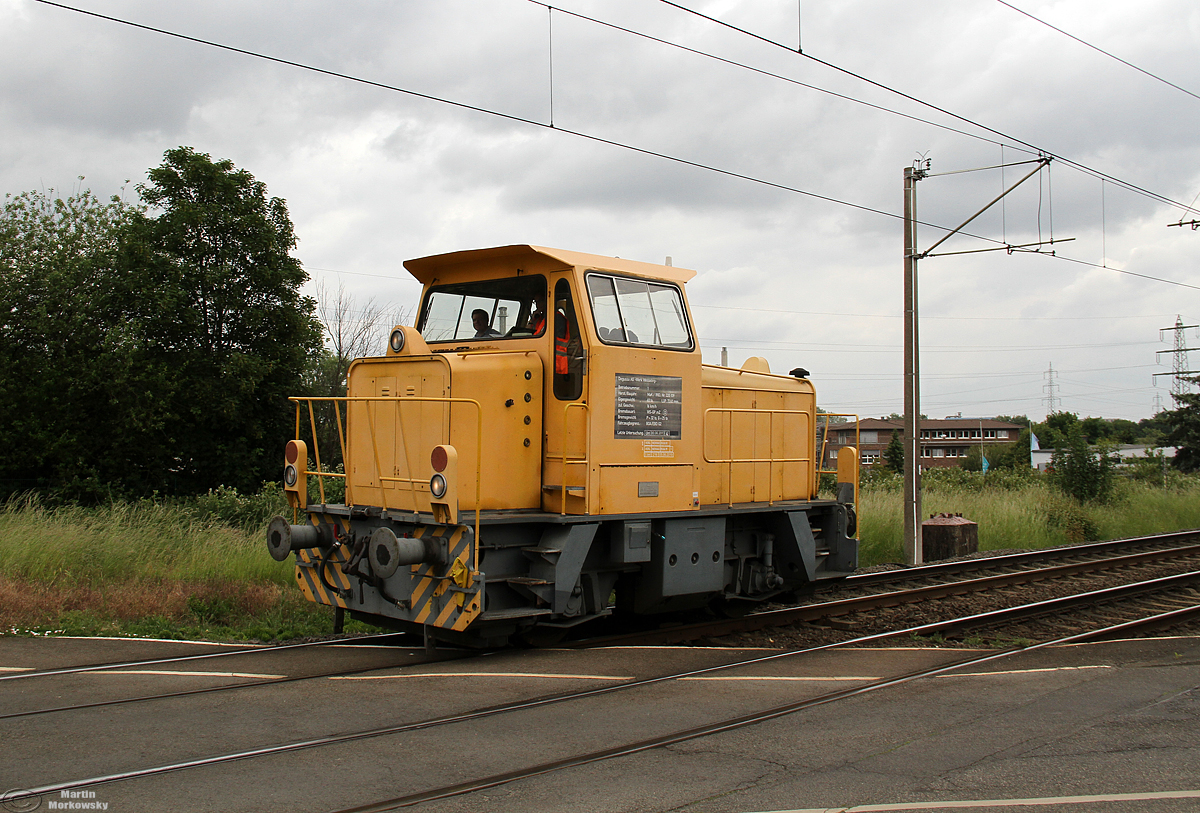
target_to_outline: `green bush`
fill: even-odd
[[[201,522],[220,523],[243,531],[248,534],[257,534],[263,531],[270,519],[277,515],[290,515],[290,509],[280,483],[263,483],[256,494],[242,494],[235,487],[222,486],[197,496],[178,500],[177,504]]]
[[[870,489],[883,492],[901,492],[903,488],[903,479],[902,475],[891,471],[882,465],[874,465],[861,468],[860,479],[860,489]]]
[[[1052,480],[1061,490],[1081,503],[1095,502],[1103,503],[1111,496],[1114,480],[1115,459],[1104,445],[1095,450],[1090,448],[1081,428],[1076,424],[1070,428],[1065,444],[1057,449],[1052,458]]]

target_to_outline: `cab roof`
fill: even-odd
[[[511,245],[498,247],[460,251],[408,260],[403,264],[415,278],[423,284],[427,284],[438,275],[438,271],[450,266],[485,260],[539,256],[549,257],[570,266],[579,266],[667,280],[682,284],[693,278],[697,272],[688,269],[532,245]]]

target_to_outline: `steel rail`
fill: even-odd
[[[725,664],[512,703],[437,718],[262,747],[31,788],[4,801],[15,802],[49,794],[265,756],[431,728],[612,693],[811,653],[905,636],[916,636],[943,631],[953,624],[980,623],[1027,616],[1033,609],[1042,614],[1055,606],[1070,607],[1089,597],[1107,598],[1117,594],[1153,590],[1166,583],[1188,579],[1200,583],[1200,571],[1192,573],[1076,595],[939,622],[812,647],[733,661]],[[650,741],[552,763],[538,768],[540,773],[609,758],[747,725],[808,707],[902,683],[909,680],[1052,645],[1090,640],[1107,634],[1110,629],[1132,630],[1131,621],[1117,625],[958,661],[953,664],[903,676],[750,715],[728,720]],[[490,787],[537,773],[513,773],[392,800],[352,810],[359,811],[382,809],[378,804],[389,804],[398,807]],[[1167,616],[1180,617],[1180,610],[1143,618],[1141,623],[1157,622]],[[1200,605],[1187,611],[1200,615]]]
[[[41,670],[10,675],[0,675],[0,681],[29,679],[27,677],[42,677],[89,672],[98,672],[105,669],[116,669],[132,667],[153,666],[163,663],[174,663],[240,655],[264,654],[262,652],[274,652],[318,646],[359,643],[368,641],[401,637],[408,633],[388,632],[350,638],[342,638],[295,644],[284,644],[273,646],[249,646],[245,649],[211,652],[201,655],[190,655],[143,661],[130,661],[94,664],[88,666]],[[943,565],[928,565],[910,568],[904,571],[888,571],[884,573],[865,573],[841,579],[841,584],[851,583],[855,579],[857,584],[882,576],[892,576],[896,573],[903,573],[906,578],[921,576],[925,573],[945,572],[952,570],[975,570],[974,562],[987,561],[989,567],[993,565],[1002,566],[1018,561],[1032,561],[1046,554],[1045,549],[1032,552],[997,556],[984,560],[973,560],[966,562],[949,562]],[[1138,537],[1108,542],[1101,542],[1066,548],[1053,548],[1054,552],[1065,554],[1084,553],[1098,553],[1110,548],[1157,541],[1167,541],[1173,538],[1195,537],[1200,535],[1200,531],[1179,531],[1174,534],[1166,534],[1155,536]],[[606,645],[617,640],[625,640],[625,637],[611,637],[595,640],[589,644],[598,645]],[[684,625],[665,632],[687,631],[709,626],[705,625]],[[834,606],[837,602],[826,602],[819,604],[811,604],[805,607],[819,607]],[[733,625],[746,619],[712,622],[716,625],[728,624]],[[727,632],[732,632],[749,628],[763,628],[770,625],[732,628]],[[261,681],[247,684],[245,686],[262,685],[266,682],[282,682],[280,681]],[[65,706],[61,709],[77,709],[90,706]],[[770,613],[787,612],[789,610],[770,610]],[[162,697],[175,697],[175,693],[161,695]],[[960,582],[952,584],[970,584],[970,582]],[[758,618],[758,613],[749,618]],[[0,715],[1,720],[9,715]],[[705,634],[727,634],[718,632]],[[159,695],[150,695],[150,699]],[[1035,573],[1040,571],[1029,571]]]
[[[816,583],[818,590],[824,587],[837,588],[847,585],[855,586],[951,573],[1025,564],[1033,562],[1052,561],[1070,556],[1104,554],[1111,551],[1141,545],[1200,539],[1200,530],[1188,530],[1173,533],[1100,542],[1071,546],[1027,551],[999,556],[928,564],[917,566],[903,566],[897,570],[855,574],[830,584]]]
[[[741,618],[702,622],[677,626],[664,629],[581,641],[567,645],[582,648],[609,646],[616,643],[663,644],[678,643],[702,637],[717,636],[781,626],[802,621],[811,621],[930,600],[971,594],[994,588],[1016,585],[1164,560],[1200,556],[1200,544],[1183,547],[1142,552],[1104,559],[1096,559],[1044,568],[1031,569],[927,586],[756,613]]]
[[[1175,623],[1164,619],[1184,614],[1200,615],[1200,606],[1188,610],[1162,614],[1064,637],[1049,641],[963,659],[955,662],[873,682],[863,686],[842,690],[752,713],[612,748],[596,751],[517,770],[341,810],[334,813],[375,813],[453,797],[496,787],[511,782],[633,754],[733,730],[849,698],[864,695],[924,678],[950,673],[965,666],[997,661],[1046,647],[1078,643],[1116,635],[1150,626]]]
[[[135,661],[115,662],[49,670],[41,670],[9,675],[0,675],[0,681],[8,681],[131,667],[144,666],[217,658],[256,653],[271,653],[308,647],[353,644],[402,636],[408,634],[391,632],[319,641],[309,641],[291,644],[269,645],[217,652],[157,659]]]
[[[362,674],[388,668],[388,666],[373,665],[354,669],[305,675],[287,676],[279,678],[272,678],[180,691],[85,703],[74,705],[60,706],[6,713],[0,713],[0,720],[63,712],[85,710],[95,708],[182,697],[302,681]],[[481,653],[457,651],[453,654],[405,664],[403,666],[417,666],[469,658]]]

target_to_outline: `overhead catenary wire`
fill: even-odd
[[[550,4],[542,0],[527,0],[532,3],[571,17],[624,33],[764,76],[802,87],[852,103],[977,140],[1002,146],[1003,142],[978,134],[844,94],[731,59],[677,43],[623,26]]]
[[[213,48],[227,50],[231,53],[241,54],[256,59],[260,59],[280,65],[284,65],[334,78],[342,79],[382,90],[386,90],[428,101],[446,104],[451,107],[494,116],[498,118],[533,127],[538,127],[555,132],[571,135],[598,144],[603,144],[650,157],[659,158],[688,167],[704,170],[735,179],[747,181],[771,188],[779,189],[783,192],[790,192],[817,200],[821,200],[834,204],[892,219],[902,219],[904,216],[865,205],[819,193],[773,181],[727,169],[677,156],[626,143],[591,133],[574,130],[560,126],[555,126],[545,122],[495,110],[468,103],[428,94],[394,85],[354,76],[350,74],[305,64],[294,60],[290,60],[237,47],[226,44],[184,34],[177,31],[171,31],[142,23],[135,23],[129,20],[64,4],[50,0],[33,0],[42,5],[50,6],[96,18],[142,30],[148,31]],[[1008,246],[1001,241],[960,230],[960,234],[993,243],[998,246],[1006,247],[1010,253],[1020,252],[1035,253],[1054,259],[1066,260],[1076,264],[1094,267],[1105,267],[1086,260],[1065,257],[1061,254],[1050,254],[1013,246]],[[1121,269],[1108,269],[1118,273],[1162,283],[1190,289],[1200,290],[1200,285],[1195,285],[1161,277],[1155,277]],[[670,0],[659,0],[689,12],[724,25],[728,24],[676,4],[671,4]],[[1151,197],[1173,206],[1183,205],[1155,193],[1142,191]],[[951,229],[939,224],[922,221],[915,221],[926,227],[947,231]],[[1125,188],[1138,189],[1129,183],[1113,177],[1106,175],[1113,182]],[[1066,158],[1055,157],[1076,167],[1081,167],[1081,165]],[[957,119],[967,121],[969,125],[974,123],[957,115],[947,113]],[[928,103],[922,102],[927,107],[938,110],[942,110]],[[891,91],[907,98],[911,98],[899,91]],[[986,130],[991,129],[982,125],[975,125]],[[872,84],[877,84],[868,79],[863,80]],[[804,54],[805,58],[813,59],[808,54]],[[1085,169],[1093,174],[1094,170]],[[774,41],[766,40],[780,46]],[[1004,134],[1004,138],[1012,138]],[[883,85],[879,85],[883,88],[889,90]],[[750,34],[754,37],[765,38]]]
[[[1093,176],[1104,178],[1121,187],[1186,212],[1199,212],[1182,203],[1040,147],[1017,137],[971,119],[855,72],[809,54],[798,52],[786,45],[670,0],[659,0],[659,2],[778,48],[782,49],[889,93],[893,94],[1014,143],[1020,145],[1037,154],[1044,154]]]
[[[1153,79],[1196,99],[1200,101],[1200,95],[1151,72],[1112,53],[1082,39],[1003,0],[996,0],[1000,4],[1093,50]]]

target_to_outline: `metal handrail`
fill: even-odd
[[[335,414],[344,462],[347,458],[347,437],[343,429],[341,411],[338,404],[347,403],[346,418],[348,422],[349,404],[353,402],[428,402],[470,405],[475,408],[476,420],[475,512],[475,552],[473,566],[477,572],[478,568],[482,456],[482,407],[476,399],[429,396],[375,396],[305,397],[289,397],[296,405],[296,438],[300,440],[300,417],[302,401],[307,403],[317,471],[309,472],[318,478],[319,493],[324,504],[324,477],[340,477],[347,480],[347,505],[351,504],[352,493],[350,481],[345,473],[327,472],[321,470],[315,419],[313,409],[313,402],[330,402],[334,404]],[[380,497],[382,510],[388,510],[386,494],[381,485],[385,482],[408,483],[413,496],[412,509],[414,513],[419,513],[415,497],[417,484],[429,485],[427,481],[417,478],[385,477],[380,466],[374,416],[368,408],[367,415],[376,478],[380,483]],[[407,443],[403,444],[406,469],[411,473],[413,469],[407,457]]]
[[[567,482],[567,467],[568,463],[577,465],[581,463],[585,465],[583,486],[585,493],[585,514],[586,510],[588,469],[587,464],[590,458],[590,435],[586,418],[588,407],[587,402],[572,402],[564,405],[563,442],[561,460],[561,491],[560,514],[566,516]],[[567,450],[567,416],[571,408],[583,408],[585,415],[584,428],[584,457],[568,459]]]
[[[833,425],[827,419],[822,428],[821,450],[817,465],[817,476],[825,474],[838,474],[836,467],[832,469],[821,468],[825,455],[828,442],[829,427]],[[855,425],[855,442],[854,447],[858,456],[862,454],[861,441],[861,422],[857,414],[845,413],[824,413],[818,413],[817,418],[823,417],[827,418],[836,417],[853,418]],[[859,482],[857,477],[854,483],[854,505],[858,505]],[[861,470],[861,457],[859,467]]]

